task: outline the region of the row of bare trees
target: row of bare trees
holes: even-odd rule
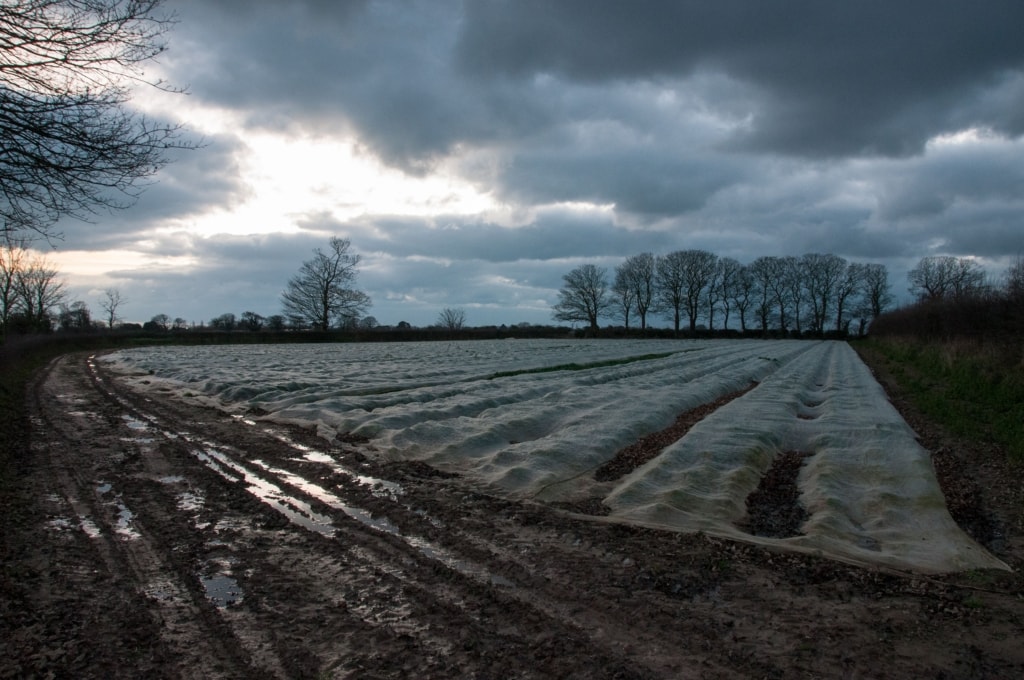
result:
[[[51,311],[66,299],[66,285],[59,276],[59,272],[48,263],[45,257],[35,253],[17,244],[7,241],[0,249],[0,333],[3,338],[13,329],[25,332],[48,330],[52,327]]]
[[[609,280],[607,271],[592,264],[582,265],[563,277],[565,284],[553,309],[555,320],[586,323],[596,331],[600,317],[620,319],[628,329],[633,319],[639,319],[640,329],[646,329],[650,315],[657,314],[670,319],[677,333],[685,322],[691,333],[700,325],[708,329],[731,328],[734,320],[742,332],[754,329],[801,333],[847,332],[853,319],[860,319],[860,330],[893,302],[887,270],[883,265],[852,262],[833,254],[808,253],[800,257],[763,256],[747,264],[703,250],[681,250],[658,256],[648,253],[631,256],[615,269],[614,279]]]
[[[909,273],[910,291],[917,298],[915,303],[884,314],[872,325],[872,333],[881,336],[909,337],[927,341],[944,341],[954,339],[964,339],[998,345],[1002,343],[1010,349],[1007,357],[1010,362],[1020,362],[1020,339],[1024,334],[1024,257],[1018,256],[999,279],[990,279],[982,268],[972,259],[937,256],[922,259]]]
[[[18,240],[8,236],[0,241],[0,341],[12,333],[21,334],[48,332],[56,327],[70,331],[82,331],[104,326],[111,328],[119,321],[118,310],[124,300],[119,290],[111,288],[104,291],[100,306],[104,313],[104,320],[94,320],[86,303],[82,301],[69,301],[66,282],[45,255],[28,247],[29,241],[25,239]]]
[[[948,256],[930,256],[921,259],[916,267],[908,273],[909,289],[918,301],[934,301],[945,300],[958,301],[976,296],[991,288],[985,270],[974,260],[969,258]]]

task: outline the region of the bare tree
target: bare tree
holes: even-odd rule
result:
[[[840,332],[848,331],[849,322],[853,319],[845,316],[847,303],[854,299],[857,292],[863,289],[867,266],[859,263],[849,263],[844,269],[840,278],[835,285],[834,297],[836,314],[835,331]]]
[[[5,339],[10,322],[11,316],[14,313],[18,297],[18,280],[27,257],[27,252],[24,239],[13,239],[6,236],[0,244],[0,340]]]
[[[930,256],[921,259],[915,268],[907,272],[910,285],[909,291],[921,300],[938,300],[947,299],[958,300],[982,291],[985,283],[985,273],[981,266],[969,258],[958,258],[951,256]]]
[[[721,282],[722,272],[720,260],[716,255],[715,260],[708,279],[703,291],[703,307],[707,320],[707,328],[713,331],[715,314],[719,310],[723,295]]]
[[[227,312],[229,313],[224,313],[210,320],[209,324],[211,328],[229,332],[235,330],[237,323],[237,319],[234,313]]]
[[[888,272],[885,266],[880,264],[864,264],[861,295],[867,304],[867,308],[872,320],[880,315],[892,303],[894,298],[891,293],[891,286],[888,280]]]
[[[148,323],[143,326],[147,325],[152,329],[160,331],[167,331],[169,328],[171,323],[171,319],[168,314],[160,313],[161,314],[154,315]]]
[[[108,328],[113,329],[115,324],[118,320],[117,311],[120,306],[126,302],[117,288],[107,288],[104,292],[104,296],[100,303],[100,306],[107,316]]]
[[[44,256],[36,256],[20,270],[16,280],[16,301],[17,312],[21,315],[26,328],[33,331],[45,331],[51,328],[50,314],[54,308],[63,302],[66,296],[66,283],[59,278],[59,272],[51,267]]]
[[[986,272],[981,265],[969,258],[957,258],[953,268],[952,285],[952,296],[954,300],[959,300],[986,292],[988,289]]]
[[[687,311],[690,332],[696,330],[696,322],[702,307],[703,298],[706,288],[712,283],[718,256],[703,250],[685,250],[672,252],[658,259],[657,268],[658,296],[662,309],[672,312],[675,332],[679,330],[681,310]]]
[[[466,318],[465,311],[460,308],[445,308],[439,313],[438,320],[438,325],[452,332],[460,330],[464,327]]]
[[[779,276],[778,285],[781,295],[778,300],[780,311],[780,327],[784,332],[790,330],[785,320],[788,319],[794,325],[794,329],[798,334],[802,332],[802,317],[803,304],[807,298],[801,270],[800,260],[794,256],[779,257],[782,266]]]
[[[727,297],[728,303],[739,313],[741,332],[747,332],[747,315],[755,305],[758,288],[750,266],[741,266],[736,273],[731,286],[728,290]],[[728,306],[726,314],[728,320]]]
[[[141,82],[169,91],[163,83],[146,81],[141,67],[165,49],[163,38],[174,20],[157,12],[162,0],[9,0],[0,4],[0,220],[0,231],[8,234],[27,229],[48,237],[53,224],[64,215],[87,219],[98,208],[124,208],[133,203],[145,182],[165,164],[168,149],[195,147],[180,140],[181,127],[148,121],[127,108],[132,86]]]
[[[615,269],[615,277],[612,287],[612,293],[613,305],[615,306],[617,315],[623,319],[625,329],[629,331],[630,316],[635,307],[636,297],[636,293],[623,267],[625,265],[621,265]]]
[[[743,271],[743,266],[736,258],[719,258],[717,266],[716,284],[718,289],[718,296],[723,314],[723,328],[728,328],[731,312],[735,308],[736,298],[735,289],[741,283],[740,278]],[[745,326],[745,320],[741,318],[741,325]],[[744,307],[743,314],[746,311]]]
[[[778,284],[782,271],[780,258],[772,256],[762,256],[754,260],[748,267],[754,283],[754,309],[763,333],[767,333],[770,327],[773,309],[776,301],[780,299]],[[781,319],[784,324],[784,306],[781,313]]]
[[[256,332],[262,329],[266,321],[263,316],[251,311],[246,311],[241,314],[239,325],[246,330]]]
[[[623,264],[616,268],[616,285],[621,284],[629,287],[632,291],[632,302],[640,319],[641,329],[645,330],[647,326],[647,314],[651,311],[655,301],[656,281],[656,260],[652,253],[648,252],[629,257]]]
[[[808,253],[802,256],[800,263],[801,278],[811,307],[811,330],[817,332],[823,331],[829,314],[829,309],[837,297],[837,288],[848,272],[847,261],[841,257],[831,254]]]
[[[343,324],[346,320],[360,317],[372,303],[366,294],[351,287],[355,282],[360,257],[349,252],[350,240],[333,237],[329,243],[329,249],[326,253],[319,248],[314,250],[314,258],[303,263],[298,275],[290,280],[282,296],[284,311],[293,325],[300,326],[309,325],[316,329],[327,331],[333,324]]]
[[[671,315],[674,331],[677,335],[680,329],[682,312],[684,307],[685,293],[685,271],[681,250],[663,256],[659,256],[656,261],[656,307],[664,315]]]
[[[91,314],[85,302],[81,301],[77,301],[68,305],[60,303],[59,324],[61,329],[65,331],[80,332],[90,330],[92,326]]]
[[[558,292],[559,300],[553,307],[553,318],[560,321],[577,322],[586,322],[590,329],[596,331],[598,327],[598,319],[606,315],[611,303],[608,294],[607,270],[591,264],[583,264],[562,277],[566,285]]]

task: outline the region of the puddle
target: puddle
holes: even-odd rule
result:
[[[116,514],[116,521],[114,527],[114,532],[122,537],[135,540],[141,536],[132,525],[135,515],[124,503],[119,493],[111,500],[105,504],[114,506]],[[112,493],[112,484],[105,482],[98,482],[96,488],[97,493],[102,497]],[[84,519],[83,521],[83,530],[92,537],[100,536],[100,530],[92,524],[95,534],[84,528]]]
[[[184,512],[198,512],[204,507],[205,501],[204,495],[201,492],[191,491],[180,492],[177,497],[177,508]]]
[[[150,426],[149,423],[128,414],[122,414],[121,417],[129,428],[133,430],[140,431],[149,430]]]
[[[161,429],[161,434],[170,439],[180,438],[204,448],[191,451],[208,468],[229,481],[244,481],[248,492],[283,515],[292,523],[331,538],[337,533],[331,519],[317,512],[306,502],[288,495],[278,486],[258,476],[226,455],[211,442],[197,441],[187,433],[173,433]],[[326,489],[284,470],[271,467],[258,460],[252,462],[310,496],[370,528],[398,537],[425,556],[479,582],[493,586],[515,588],[515,583],[476,564],[456,557],[446,550],[420,537],[403,535],[397,526],[385,517],[374,517],[369,511],[348,504]],[[267,433],[303,454],[303,460],[328,465],[332,470],[368,487],[375,496],[396,500],[404,491],[400,483],[359,473],[340,464],[331,455],[295,441],[283,433],[268,429]],[[220,608],[240,602],[242,595],[237,583],[228,573],[219,572],[200,576],[208,597]],[[201,510],[204,499],[201,493],[188,491],[178,495],[178,508],[184,511]],[[237,520],[221,520],[213,527],[217,531],[232,531],[246,528]],[[124,512],[119,515],[119,532],[130,532],[131,512],[121,504]],[[122,415],[129,427],[140,430],[149,429],[150,425],[140,419]],[[185,481],[177,475],[160,479],[164,483],[171,484]],[[110,492],[110,484],[101,484],[100,493]],[[254,426],[254,421],[238,416],[239,421]]]
[[[102,534],[99,528],[92,519],[83,516],[79,516],[79,526],[86,535],[90,538],[99,538]]]
[[[214,563],[207,565],[214,568],[208,572],[199,574],[199,578],[208,599],[216,607],[221,609],[240,604],[243,599],[243,591],[236,581],[230,574],[230,564],[227,570],[223,570],[221,565]]]
[[[126,507],[119,497],[113,502],[117,510],[117,521],[114,529],[117,534],[128,539],[136,539],[141,536],[132,525],[135,517],[134,513]]]
[[[155,439],[151,437],[121,437],[120,441],[138,446],[141,450],[155,442]]]
[[[362,486],[368,487],[373,496],[397,501],[399,496],[405,494],[401,484],[389,480],[359,473],[338,463],[333,457],[323,452],[312,450],[306,450],[301,460],[326,465],[334,472],[346,476]]]
[[[283,515],[294,524],[332,538],[336,530],[329,517],[318,514],[305,502],[287,495],[277,486],[259,477],[215,449],[208,448],[204,451],[194,450],[193,454],[214,471],[229,480],[235,481],[234,477],[228,474],[225,467],[241,475],[243,480],[248,484],[247,491]]]
[[[75,525],[72,519],[63,517],[60,517],[49,520],[46,527],[59,531],[69,530],[75,526]]]
[[[221,532],[230,532],[243,531],[247,529],[248,525],[246,521],[239,517],[229,517],[218,520],[214,527],[214,531]]]
[[[272,429],[266,429],[265,433],[293,448],[303,454],[302,461],[328,465],[332,471],[348,477],[361,485],[369,487],[374,496],[395,500],[404,493],[402,486],[397,482],[362,474],[340,464],[329,454],[325,452],[295,441],[285,434]]]
[[[253,460],[252,463],[260,468],[277,476],[292,486],[322,502],[333,509],[342,511],[349,517],[378,530],[390,533],[398,533],[397,527],[385,518],[374,518],[369,511],[348,504],[327,490],[285,470],[272,467],[260,460]]]
[[[156,480],[163,484],[167,484],[169,485],[183,483],[185,480],[184,476],[178,475],[170,475],[161,477]]]
[[[349,505],[327,490],[317,485],[287,471],[272,467],[255,459],[252,463],[279,477],[287,483],[322,502],[329,507],[343,512],[351,518],[371,528],[399,538],[428,558],[439,562],[459,573],[489,585],[514,588],[515,584],[502,576],[493,574],[483,567],[456,557],[446,550],[420,537],[402,534],[399,527],[386,518],[380,517],[376,518],[367,510]]]

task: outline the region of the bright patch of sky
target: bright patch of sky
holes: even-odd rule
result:
[[[906,298],[906,271],[927,254],[975,257],[996,277],[1021,253],[1024,236],[1024,46],[1024,5],[1017,0],[992,0],[981,6],[911,2],[879,4],[744,0],[631,4],[588,0],[316,2],[165,1],[178,18],[152,75],[188,89],[187,95],[140,89],[136,103],[150,118],[182,122],[203,148],[176,154],[133,208],[83,224],[67,221],[55,256],[67,275],[72,297],[97,308],[103,288],[114,285],[126,292],[125,319],[143,321],[160,312],[202,322],[226,312],[280,313],[280,291],[305,260],[333,234],[347,238],[363,259],[358,285],[375,300],[370,312],[382,324],[430,325],[444,307],[465,307],[469,324],[549,323],[563,274],[588,261],[612,269],[630,254],[700,248],[747,263],[761,256],[818,252],[887,265],[896,297]]]

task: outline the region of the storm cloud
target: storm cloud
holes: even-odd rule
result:
[[[904,293],[903,274],[923,255],[974,256],[996,276],[1024,247],[1024,40],[1024,5],[1014,0],[823,3],[812,0],[624,3],[607,0],[417,0],[266,2],[168,0],[178,20],[156,70],[169,82],[188,86],[188,96],[165,105],[161,114],[182,119],[205,146],[175,158],[133,209],[85,225],[63,224],[68,252],[128,251],[174,256],[179,270],[124,268],[74,284],[84,297],[103,285],[231,292],[182,299],[161,313],[207,319],[225,311],[279,312],[278,292],[309,252],[335,234],[349,238],[363,258],[361,282],[375,302],[371,313],[384,323],[431,323],[443,306],[465,306],[470,323],[548,322],[562,273],[585,261],[611,268],[629,254],[699,247],[746,262],[760,256],[826,252],[889,265],[895,293]],[[267,191],[254,175],[255,137],[349,144],[355,153],[410,181],[442,177],[475,190],[488,206],[454,211],[443,194],[433,210],[401,210],[347,195],[344,201],[289,205],[272,227],[221,226]],[[325,197],[354,179],[328,170],[318,179]],[[136,295],[134,315],[147,318],[157,292]],[[231,125],[210,126],[218,115]]]

